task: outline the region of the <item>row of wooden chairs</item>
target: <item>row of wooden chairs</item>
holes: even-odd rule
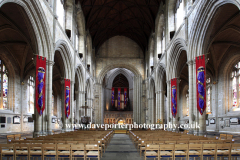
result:
[[[165,144],[161,145],[151,144],[147,144],[145,149],[144,152],[144,159],[151,158],[156,158],[159,160],[162,158],[171,158],[175,160],[175,158],[186,158],[186,160],[189,160],[190,157],[194,158],[199,158],[203,160],[203,157],[214,157],[215,160],[217,160],[217,157],[227,157],[228,159],[229,160],[233,157],[239,157],[240,155],[240,144]]]
[[[220,134],[220,135],[219,139],[224,140],[228,139],[226,140],[232,140],[233,139],[233,135],[225,134]]]
[[[10,144],[76,144],[74,145],[81,144],[97,144],[99,145],[99,149],[102,157],[103,152],[105,153],[106,146],[103,142],[102,140],[97,140],[87,141],[81,140],[83,141],[64,141],[60,140],[56,141],[44,141],[34,140],[30,141],[26,140],[25,141],[23,140],[15,140]]]
[[[224,140],[192,140],[188,141],[142,141],[138,144],[138,148],[137,146],[138,151],[140,151],[140,157],[142,152],[143,151],[144,151],[146,147],[147,144],[154,144],[158,145],[171,144],[221,144],[232,143],[232,141]]]
[[[7,141],[16,140],[20,140],[21,138],[21,134],[16,134],[14,135],[7,135],[6,138],[7,136]]]
[[[42,159],[43,160],[46,158],[50,158],[61,159],[68,158],[72,160],[72,159],[79,158],[86,160],[86,158],[96,158],[100,160],[100,156],[99,145],[97,144],[85,144],[87,145],[81,144],[30,144],[0,144],[0,158],[1,160],[5,157],[11,158],[15,160],[19,157],[25,157],[29,160],[33,157],[37,158],[37,157]]]

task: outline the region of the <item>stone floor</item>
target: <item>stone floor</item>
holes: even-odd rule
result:
[[[140,157],[139,152],[137,152],[137,150],[127,134],[115,134],[111,140],[107,148],[105,153],[104,153],[102,158],[100,159],[103,160],[142,160],[144,159]]]

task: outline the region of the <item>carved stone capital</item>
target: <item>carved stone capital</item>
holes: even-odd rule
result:
[[[46,60],[46,65],[51,66],[52,66],[56,63],[55,62],[50,60]]]
[[[192,65],[194,61],[192,60],[189,61],[185,63],[189,64],[187,65]]]

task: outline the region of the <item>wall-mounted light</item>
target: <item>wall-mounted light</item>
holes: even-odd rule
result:
[[[83,53],[79,53],[79,58],[82,59],[83,57]]]
[[[158,55],[158,59],[160,59],[162,55],[162,53],[159,53]]]

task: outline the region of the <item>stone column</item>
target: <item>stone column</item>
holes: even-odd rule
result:
[[[89,107],[88,110],[88,115],[90,118],[92,123],[92,110],[93,110],[92,106],[93,108],[92,103],[93,99],[91,98],[87,98],[87,106]]]
[[[85,109],[82,108],[82,106],[85,106],[85,91],[80,91],[79,93],[80,99],[80,103],[79,101],[80,105],[79,114],[80,118],[83,116],[85,116]]]
[[[98,83],[96,83],[94,87],[96,89],[94,93],[94,101],[95,113],[94,117],[95,115],[95,122],[96,124],[100,124],[104,122],[102,122],[103,120],[103,109],[104,109],[102,105],[102,85]]]
[[[49,81],[48,78],[48,73],[47,75],[48,71],[48,60],[46,60],[46,68],[45,81],[46,79],[45,84],[45,88],[46,86],[45,93],[45,110],[44,110],[42,115],[42,119],[41,124],[42,122],[42,129],[41,127],[42,131],[42,135],[46,135],[48,134],[47,131],[47,122],[48,124],[47,120],[48,112],[47,108],[48,104],[48,92],[47,90]]]
[[[34,109],[34,117],[35,115],[34,122],[34,128],[33,137],[37,137],[41,135],[42,135],[42,117],[44,116],[40,116],[37,110],[38,109]]]
[[[215,89],[215,117],[216,127],[215,131],[218,132],[219,132],[219,126],[218,113],[219,113],[218,110],[218,84],[216,84],[214,85]],[[214,96],[213,92],[211,92],[211,100],[213,95]],[[207,96],[207,92],[206,90],[206,94]],[[209,105],[214,106],[212,104]],[[211,103],[213,102],[212,100]],[[212,109],[211,110],[212,112]],[[213,112],[212,113],[213,115]]]
[[[154,94],[156,94],[156,100],[155,98],[156,108],[156,114],[155,112],[156,116],[155,120],[156,119],[155,121],[157,122],[159,118],[160,120],[160,106],[161,108],[160,103],[161,103],[160,100],[161,100],[160,95],[160,91],[158,91]]]
[[[48,59],[47,63],[48,67],[48,86],[47,90],[48,96],[47,94],[48,98],[47,111],[47,134],[50,134],[51,136],[52,132],[52,84],[53,78],[52,80],[53,72],[53,67],[54,63],[53,61],[49,61]]]
[[[164,104],[165,98],[164,100],[165,91],[163,91],[161,90],[159,95],[160,97],[160,110],[159,117],[160,121],[164,124]]]
[[[237,84],[237,108],[240,104],[239,103],[240,96],[239,98],[239,84],[238,86],[239,82],[239,78],[240,76],[237,76],[236,81],[237,81],[236,86]]]
[[[134,85],[133,83],[134,86],[133,91],[134,89],[133,98],[133,121],[137,123],[137,115],[138,111],[137,104],[137,78],[138,77],[134,76]]]
[[[172,124],[172,120],[171,107],[171,80],[170,80],[166,82],[167,84],[167,123],[168,125]],[[171,131],[172,129],[173,128],[168,128],[168,131]]]
[[[75,123],[78,124],[81,122],[79,121],[80,119],[80,112],[79,114],[80,110],[80,92],[79,91],[75,91],[76,99],[76,108],[75,119]]]
[[[188,66],[189,86],[189,105],[188,103],[189,109],[189,126],[190,126],[192,126],[194,122],[193,121],[193,114],[194,116],[193,111],[193,62],[192,60],[187,62]],[[193,134],[193,129],[190,127],[189,130],[189,134]]]
[[[138,120],[139,125],[141,122],[141,116],[143,111],[142,108],[142,78],[140,74],[138,77],[138,105],[139,109]]]
[[[70,115],[69,120],[70,118],[70,124],[73,124],[74,124],[74,120],[73,113],[75,112],[74,99],[74,83],[76,82],[72,81],[69,83],[71,84],[70,89],[71,87],[70,92],[71,92],[70,95]],[[73,125],[71,125],[71,130],[75,130],[74,129]]]
[[[196,134],[198,134],[198,129],[196,127],[197,122],[199,125],[199,119],[197,105],[197,100],[196,96],[197,98],[197,94],[196,91],[197,93],[196,86],[196,63],[194,59],[193,64],[193,116],[194,120],[193,125],[195,128],[193,129],[193,133]]]

